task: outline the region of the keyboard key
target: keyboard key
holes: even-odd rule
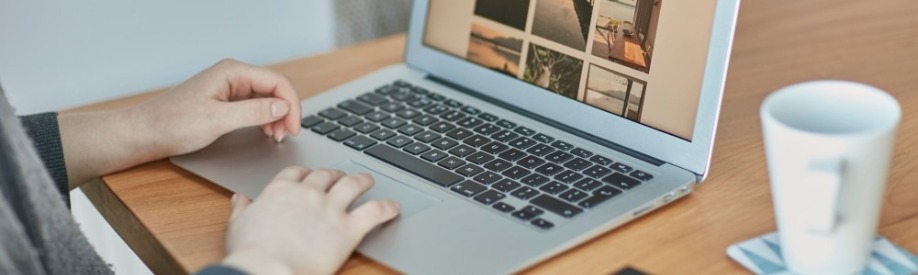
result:
[[[431,162],[436,162],[448,156],[448,154],[444,152],[437,150],[431,150],[426,152],[421,155],[421,158]]]
[[[434,93],[430,92],[425,96],[430,99],[436,101],[441,101],[445,99],[445,97],[439,94]]]
[[[573,148],[575,149],[571,150],[571,153],[582,158],[588,158],[593,155],[593,153],[584,149],[580,148]]]
[[[495,158],[491,155],[483,152],[476,152],[466,157],[465,159],[470,162],[481,165],[482,164],[486,163],[494,159]]]
[[[494,124],[496,124],[504,128],[511,129],[516,127],[518,125],[514,123],[506,120],[501,120]]]
[[[561,150],[566,151],[572,149],[574,146],[568,143],[559,140],[552,143],[551,142],[551,146]]]
[[[354,116],[348,116],[336,121],[340,124],[347,127],[351,127],[358,124],[363,123],[363,120],[358,117]]]
[[[483,113],[478,116],[478,117],[485,121],[492,122],[497,121],[499,118],[489,113]]]
[[[457,101],[450,99],[444,102],[443,103],[443,104],[453,108],[459,108],[463,106],[463,104]]]
[[[404,147],[403,150],[413,155],[417,155],[427,151],[430,150],[430,147],[426,145],[419,143],[413,143],[409,145]]]
[[[564,164],[564,167],[578,171],[589,167],[593,165],[592,163],[585,159],[581,158],[578,157],[569,161]]]
[[[403,80],[395,80],[392,85],[400,87],[409,87],[413,86],[409,83]],[[391,87],[390,85],[389,87]]]
[[[412,136],[422,131],[423,129],[422,127],[415,125],[411,124],[407,124],[399,128],[398,127],[398,132],[399,132],[407,136]],[[426,142],[430,142],[428,141],[423,141]],[[438,134],[437,137],[439,137]]]
[[[604,186],[599,189],[593,192],[593,196],[590,197],[577,204],[580,206],[586,208],[592,208],[609,199],[622,193],[621,191],[610,186]]]
[[[459,145],[448,151],[450,152],[449,153],[461,158],[466,156],[475,152],[475,149],[470,147],[466,145]],[[439,148],[438,144],[435,143],[441,143],[439,142],[435,142],[434,146]]]
[[[532,173],[523,168],[518,166],[514,166],[504,171],[502,174],[503,175],[509,178],[514,179],[519,179],[527,175],[531,174]]]
[[[380,108],[380,109],[387,112],[394,113],[399,111],[405,108],[403,104],[390,102],[390,103],[383,104]]]
[[[464,178],[460,176],[410,155],[385,145],[378,144],[365,151],[368,154],[392,165],[410,172],[420,177],[428,180],[436,184],[444,187],[448,187],[461,181]]]
[[[457,128],[446,133],[447,136],[457,140],[462,140],[471,136],[475,134],[474,133],[468,130],[460,128]]]
[[[495,173],[488,171],[486,171],[486,172],[479,174],[473,178],[473,180],[486,185],[490,185],[504,178]]]
[[[430,114],[434,115],[438,115],[445,112],[449,111],[450,109],[448,106],[440,104],[436,105],[435,105],[425,108],[424,107],[424,111]]]
[[[480,173],[484,171],[482,168],[473,164],[465,164],[465,165],[457,169],[455,171],[461,175],[468,177],[471,177]]]
[[[468,145],[474,147],[479,147],[486,144],[490,142],[490,139],[480,135],[475,135],[464,140],[463,142]]]
[[[470,106],[464,106],[466,107],[462,107],[461,110],[462,111],[468,114],[472,115],[476,115],[482,112],[478,109]]]
[[[647,173],[640,170],[637,170],[633,172],[628,175],[632,175],[631,176],[643,181],[647,181],[652,179],[654,177],[653,176]]]
[[[435,102],[431,100],[426,98],[419,98],[421,99],[416,99],[408,102],[408,105],[415,108],[423,108],[428,106],[434,103]]]
[[[344,142],[344,144],[354,149],[358,150],[362,150],[370,147],[371,146],[375,145],[377,142],[372,139],[369,138],[364,136],[357,136],[350,138]]]
[[[508,162],[501,159],[497,159],[495,160],[490,162],[486,164],[485,165],[484,167],[492,171],[496,172],[500,172],[513,166],[512,164]]]
[[[470,181],[465,181],[459,184],[458,184],[451,188],[451,190],[467,197],[470,197],[487,190],[487,187],[477,183]]]
[[[337,106],[340,108],[355,114],[358,115],[364,115],[373,111],[373,108],[366,105],[362,103],[352,100],[348,100],[341,103]]]
[[[427,126],[437,122],[439,120],[429,115],[423,115],[412,119],[413,122],[422,126]]]
[[[490,143],[485,145],[480,148],[483,151],[493,154],[497,154],[509,148],[508,146],[501,143],[496,142],[492,142]]]
[[[526,156],[526,153],[516,149],[510,149],[508,150],[503,152],[499,154],[499,157],[506,160],[511,161],[515,161]]]
[[[583,171],[584,174],[591,177],[596,178],[600,178],[605,176],[612,172],[611,169],[606,168],[600,165],[593,165],[593,166]]]
[[[396,133],[392,131],[384,129],[382,129],[375,132],[373,132],[370,136],[374,138],[375,139],[382,141],[382,140],[386,140],[396,135]]]
[[[409,137],[402,136],[398,136],[392,138],[387,141],[388,144],[396,148],[401,148],[413,142]]]
[[[522,209],[514,213],[511,215],[522,220],[527,221],[531,219],[544,213],[544,211],[535,207],[531,206],[527,206]]]
[[[457,127],[447,122],[443,121],[442,121],[430,126],[430,129],[439,133],[444,133]]]
[[[552,182],[545,185],[538,189],[540,190],[550,194],[557,194],[566,190],[570,188],[565,185],[561,183],[556,181],[552,181]]]
[[[566,218],[570,218],[575,216],[584,211],[579,208],[556,198],[543,194],[530,201],[533,205],[537,206]]]
[[[502,130],[490,136],[493,138],[498,141],[504,142],[508,142],[519,137],[519,134],[517,134],[507,130]]]
[[[554,179],[566,184],[571,184],[583,178],[584,176],[576,172],[570,170],[566,170],[566,171],[559,173],[558,174],[554,176]]]
[[[394,86],[390,85],[386,85],[376,89],[375,92],[381,94],[385,95],[389,95],[393,93],[397,92],[397,90]]]
[[[372,106],[376,106],[381,105],[388,102],[386,98],[373,93],[366,93],[366,94],[359,96],[357,99]]]
[[[381,123],[384,126],[392,129],[400,127],[408,123],[404,120],[399,118],[389,118],[391,119],[387,119]]]
[[[548,221],[541,218],[535,218],[530,224],[539,228],[545,230],[551,229],[554,225],[554,224]]]
[[[495,204],[491,207],[503,213],[508,213],[514,211],[515,209],[514,207],[508,204],[501,202],[499,202]]]
[[[533,169],[545,163],[545,161],[535,156],[528,156],[524,158],[517,162],[517,164],[529,169]]]
[[[641,181],[635,179],[627,176],[623,174],[617,172],[602,179],[602,181],[613,186],[618,187],[624,190],[631,189],[641,184]]]
[[[447,112],[446,112],[440,115],[439,117],[447,121],[455,121],[466,117],[467,116],[463,113],[459,111],[455,110]]]
[[[448,158],[439,162],[438,165],[451,170],[459,167],[465,164],[466,162],[458,158],[454,157],[448,157]]]
[[[520,149],[524,149],[528,148],[533,145],[537,144],[537,142],[531,139],[525,137],[521,137],[517,139],[510,142],[510,145],[516,148]]]
[[[412,86],[410,91],[416,94],[425,95],[429,93],[429,91],[425,89],[420,87]]]
[[[558,151],[548,155],[544,158],[555,163],[563,163],[567,161],[572,158],[574,156],[570,154],[562,151]]]
[[[457,124],[458,126],[470,129],[482,124],[484,121],[478,118],[473,117],[469,117],[458,121]]]
[[[398,101],[404,102],[411,101],[415,100],[418,97],[412,93],[409,88],[409,90],[401,90],[398,92],[391,94],[390,97],[391,98]]]
[[[554,138],[550,136],[544,134],[538,133],[540,134],[537,134],[532,137],[533,139],[543,143],[550,143],[554,141]]]
[[[323,135],[327,134],[340,128],[337,124],[330,122],[326,122],[322,123],[312,127],[312,131],[317,133]]]
[[[536,187],[537,187],[550,181],[550,179],[549,178],[542,175],[535,173],[537,174],[532,174],[521,179],[520,182],[529,186]]]
[[[317,125],[323,122],[324,122],[324,120],[314,115],[313,115],[306,117],[301,120],[301,126],[305,128],[309,128],[313,126]]]
[[[493,134],[498,131],[500,130],[500,128],[492,124],[485,124],[474,128],[474,131],[483,135],[487,136]]]
[[[484,204],[489,205],[494,203],[506,197],[506,195],[502,193],[498,192],[494,190],[487,190],[474,198],[474,200],[475,200]]]
[[[627,173],[632,171],[633,169],[632,167],[625,164],[619,162],[612,165],[611,166],[612,169],[619,172],[623,173]]]
[[[601,182],[590,178],[585,178],[574,184],[573,186],[581,190],[587,191],[591,191],[603,185]]]
[[[419,111],[412,109],[404,109],[397,112],[396,111],[396,115],[402,118],[407,119],[411,119],[416,117],[421,114]]]
[[[541,157],[546,155],[554,151],[555,151],[555,149],[547,145],[543,144],[538,144],[525,151],[527,152],[534,155]]]
[[[336,108],[332,107],[319,112],[319,115],[325,118],[332,120],[336,120],[346,116],[348,114]]]
[[[459,144],[458,142],[449,138],[443,137],[432,142],[431,145],[441,150],[449,150],[449,149],[454,147]],[[452,149],[450,152],[453,153]],[[459,156],[462,157],[464,156]]]
[[[495,183],[494,183],[492,187],[496,190],[503,192],[508,192],[513,190],[521,186],[521,184],[508,179],[502,179]]]
[[[543,174],[548,176],[552,176],[565,170],[561,167],[552,163],[548,163],[544,165],[543,165],[538,168],[535,169],[535,171]]]
[[[339,142],[349,138],[355,135],[356,133],[347,129],[341,129],[334,131],[327,135],[327,137],[335,141]]]
[[[415,138],[415,139],[425,143],[429,143],[442,137],[440,135],[430,131],[425,131],[413,137]]]
[[[575,188],[572,188],[567,191],[566,191],[559,195],[559,199],[560,198],[571,203],[575,203],[580,200],[589,196],[588,193],[582,191]]]
[[[589,159],[595,163],[605,166],[611,165],[613,162],[612,160],[603,156],[597,155],[595,155]]]
[[[530,136],[536,133],[535,132],[535,131],[531,129],[521,126],[514,129],[514,132],[516,132],[524,136]]]
[[[390,115],[384,112],[378,111],[374,111],[364,116],[369,120],[375,122],[379,122],[389,118],[391,116]]]

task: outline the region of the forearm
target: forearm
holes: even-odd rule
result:
[[[94,178],[131,167],[136,165],[168,156],[168,152],[153,142],[151,135],[147,129],[142,129],[146,123],[139,121],[139,116],[129,109],[115,111],[63,114],[58,117],[58,123],[60,130],[66,168],[69,181],[69,187],[72,189]]]

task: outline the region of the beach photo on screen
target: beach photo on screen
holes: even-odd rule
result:
[[[594,28],[595,33],[592,48],[592,55],[612,61],[642,72],[649,72],[660,9],[662,0],[598,0],[599,15]]]
[[[595,0],[537,0],[532,29],[532,34],[536,35],[572,48],[581,51],[585,51],[587,38],[590,30],[590,22],[593,11],[593,7]]]
[[[617,115],[622,116],[635,121],[640,121],[642,111],[644,94],[646,83],[592,64],[589,69],[583,101],[589,105],[596,107]]]
[[[525,29],[527,17],[529,12],[530,0],[477,0],[475,4],[475,15],[521,30],[521,31]]]
[[[526,63],[526,67],[523,76],[523,80],[556,93],[576,100],[580,82],[583,66],[583,61],[547,48],[531,43],[530,42],[528,50],[528,57]]]
[[[466,58],[468,60],[496,71],[510,76],[516,78],[519,70],[523,41],[522,40],[491,29],[483,26],[473,22],[469,39],[468,52]]]

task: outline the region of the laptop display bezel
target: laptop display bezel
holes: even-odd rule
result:
[[[431,47],[423,42],[430,0],[417,0],[413,2],[404,61],[410,66],[429,73],[439,78],[487,95],[497,100],[532,111],[552,120],[683,168],[703,176],[707,174],[726,76],[739,4],[739,0],[721,0],[717,1],[698,105],[698,109],[692,134],[689,141],[654,128],[634,122],[553,93],[515,78],[496,73],[492,70]]]

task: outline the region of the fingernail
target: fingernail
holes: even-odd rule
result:
[[[266,127],[264,131],[265,135],[269,137],[273,137],[273,132],[271,128],[270,127]]]
[[[231,204],[234,205],[235,205],[238,199],[238,193],[234,193],[232,197],[231,198]]]
[[[286,136],[286,135],[282,129],[275,137],[276,142],[279,143],[283,142],[283,141]]]
[[[272,117],[276,118],[285,115],[289,110],[289,108],[286,102],[278,100],[278,101],[273,102],[271,105],[271,113]]]

